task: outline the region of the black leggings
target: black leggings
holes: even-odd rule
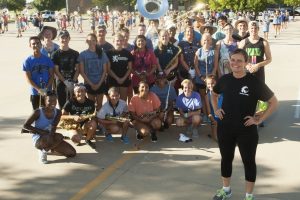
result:
[[[256,150],[258,142],[258,134],[256,126],[251,127],[239,130],[233,130],[229,127],[222,125],[218,125],[218,129],[217,131],[219,147],[222,159],[221,160],[221,171],[222,177],[229,178],[232,174],[232,163],[234,158],[234,154],[236,145],[238,146],[242,160],[244,165],[245,173],[245,180],[251,182],[255,182],[256,178],[256,161],[255,163]]]

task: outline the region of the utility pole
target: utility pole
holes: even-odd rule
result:
[[[68,0],[66,0],[66,14],[69,14],[69,11]]]

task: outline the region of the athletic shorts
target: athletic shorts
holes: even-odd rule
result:
[[[102,83],[100,87],[96,90],[93,90],[90,85],[86,84],[85,85],[87,93],[92,95],[107,94],[108,90],[106,83]]]
[[[107,77],[107,86],[108,88],[113,87],[128,87],[131,85],[131,81],[128,77],[122,84],[119,84],[116,80],[111,77]]]

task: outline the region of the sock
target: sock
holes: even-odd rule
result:
[[[252,194],[246,193],[246,198],[251,197],[254,195]]]
[[[223,186],[223,190],[226,192],[230,192],[231,189],[230,186],[226,187]]]

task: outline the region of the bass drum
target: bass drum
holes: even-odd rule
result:
[[[151,19],[158,19],[166,14],[167,10],[168,10],[169,6],[168,0],[137,0],[137,8],[140,13],[146,18]]]

